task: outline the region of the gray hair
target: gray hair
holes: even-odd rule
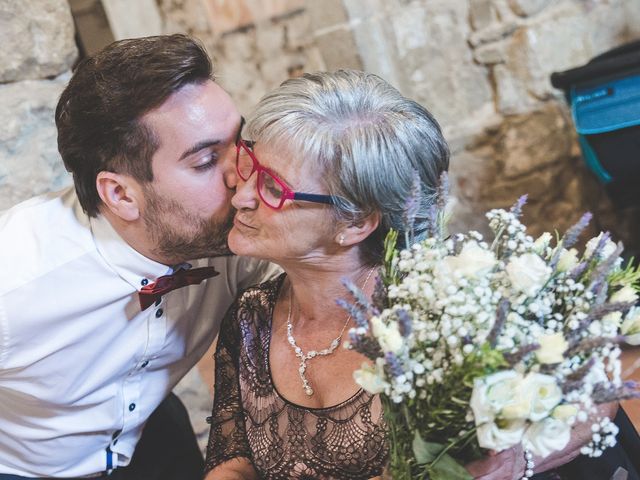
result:
[[[362,260],[369,265],[379,264],[382,259],[383,241],[389,229],[404,230],[405,224],[403,219],[416,177],[419,176],[421,193],[418,203],[415,224],[416,231],[425,230],[421,224],[427,221],[441,174],[448,168],[449,150],[438,123],[426,109],[414,101],[406,98],[384,80],[373,74],[350,70],[339,70],[334,72],[318,72],[285,81],[282,85],[261,99],[247,125],[248,137],[257,142],[275,145],[306,162],[313,161],[322,170],[328,192],[343,199],[335,207],[337,220],[355,224],[377,211],[381,216],[380,226],[361,246]]]

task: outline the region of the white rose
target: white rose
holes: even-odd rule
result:
[[[549,245],[553,237],[549,232],[544,232],[534,241],[533,247],[534,251],[539,254],[543,254],[545,250]]]
[[[522,381],[522,375],[512,370],[505,370],[475,380],[470,402],[470,406],[474,414],[475,422],[477,426],[486,422],[492,422],[497,415],[501,412],[506,405],[518,403],[520,400],[519,394]]]
[[[593,238],[587,242],[585,249],[585,257],[590,257],[593,253],[599,242],[603,234],[602,231],[598,236]],[[599,258],[604,259],[608,258],[609,256],[613,254],[616,248],[616,244],[612,241],[608,239],[600,253]]]
[[[516,445],[521,442],[526,428],[526,422],[522,420],[506,421],[504,420],[499,422],[500,426],[494,422],[488,422],[478,426],[476,431],[478,442],[481,447],[497,451],[501,451]]]
[[[621,326],[621,332],[626,338],[626,342],[631,345],[640,345],[640,307],[633,307],[628,313],[626,317]]]
[[[523,384],[523,388],[531,391],[532,395],[531,407],[529,419],[536,422],[548,416],[554,408],[559,404],[562,399],[562,391],[558,385],[556,380],[553,376],[536,373],[530,373],[525,378]]]
[[[613,327],[617,331],[621,327],[622,317],[622,312],[616,311],[608,314],[603,317],[601,321],[603,325],[609,325]]]
[[[376,365],[373,365],[363,362],[360,369],[353,371],[353,377],[355,382],[368,392],[372,394],[378,394],[384,392],[386,388],[390,386],[387,381],[386,383],[383,365],[383,359],[379,358],[380,362],[376,361]]]
[[[563,355],[568,348],[568,344],[561,332],[548,335],[542,335],[537,339],[540,346],[535,352],[536,357],[538,361],[543,364],[555,364],[563,361]]]
[[[456,256],[446,256],[443,261],[449,270],[459,272],[463,277],[472,278],[479,278],[493,268],[496,262],[493,252],[482,248],[474,241],[470,241],[464,244],[460,253]]]
[[[524,446],[530,450],[533,454],[543,458],[555,451],[559,451],[566,447],[570,439],[571,432],[571,428],[566,422],[549,417],[541,421],[532,424],[525,430],[523,441]]]
[[[520,256],[512,258],[505,269],[512,284],[516,289],[530,297],[535,296],[544,285],[551,275],[551,269],[538,255],[531,253],[526,253]]]
[[[556,406],[553,410],[551,416],[556,419],[567,422],[571,422],[571,420],[575,418],[578,413],[578,409],[575,405],[569,404],[562,404]]]
[[[577,249],[573,248],[567,250],[563,248],[561,251],[558,262],[557,267],[559,272],[565,272],[573,269],[578,263],[578,253]]]
[[[399,331],[396,322],[391,322],[388,326],[378,317],[372,317],[371,321],[372,331],[373,334],[378,341],[381,347],[384,352],[390,352],[397,354],[401,351],[404,344],[403,338]]]
[[[638,300],[638,296],[634,288],[629,286],[625,286],[617,291],[611,296],[610,301],[612,303],[619,303],[617,302],[625,303],[629,303],[633,302],[634,303]]]

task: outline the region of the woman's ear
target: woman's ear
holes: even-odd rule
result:
[[[142,190],[139,183],[130,176],[106,171],[102,171],[98,173],[96,180],[96,188],[105,208],[121,219],[127,221],[136,221],[140,216],[140,205],[139,203],[142,198]]]
[[[374,212],[358,222],[344,227],[340,229],[336,236],[336,242],[341,246],[345,247],[357,244],[363,241],[372,233],[376,230],[380,223],[380,212]]]

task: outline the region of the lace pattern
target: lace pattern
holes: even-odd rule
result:
[[[215,397],[206,463],[206,472],[231,458],[244,457],[250,459],[260,477],[267,479],[330,479],[365,479],[380,475],[388,455],[380,398],[361,390],[340,404],[328,408],[316,409],[295,405],[279,395],[273,384],[269,368],[269,349],[273,309],[285,275],[276,279],[245,291],[229,311],[222,323],[216,355]]]

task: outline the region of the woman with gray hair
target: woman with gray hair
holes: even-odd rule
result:
[[[406,205],[417,175],[422,193],[416,219],[417,230],[426,219],[441,173],[448,168],[449,150],[436,121],[428,111],[373,74],[344,70],[333,73],[316,73],[289,80],[261,100],[247,126],[237,140],[237,191],[231,202],[237,210],[228,245],[236,254],[266,259],[281,266],[285,273],[275,280],[249,289],[241,295],[223,320],[216,353],[215,396],[206,465],[210,478],[370,478],[381,474],[388,454],[380,399],[358,387],[352,376],[366,358],[341,346],[345,334],[354,322],[335,301],[348,296],[342,281],[347,278],[371,296],[382,260],[384,239],[390,228],[401,229]]]

